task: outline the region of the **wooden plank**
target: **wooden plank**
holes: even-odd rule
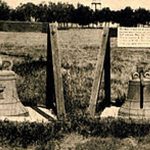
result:
[[[51,122],[56,120],[51,116],[46,113],[37,107],[33,106],[34,107],[30,107],[45,118],[49,120],[47,121],[51,121]]]
[[[49,26],[48,41],[48,60],[48,64],[50,65],[48,71],[50,71],[50,73],[46,75],[50,75],[49,77],[47,76],[47,81],[49,78],[52,83],[49,82],[50,84],[47,89],[48,90],[47,93],[50,93],[48,97],[46,98],[53,98],[51,99],[47,99],[47,105],[50,106],[54,107],[55,103],[56,105],[57,116],[59,120],[65,119],[66,115],[65,108],[64,100],[63,87],[62,77],[61,70],[61,63],[59,50],[58,46],[57,35],[57,28],[56,24],[50,24]],[[50,96],[50,94],[51,94],[53,95]],[[50,102],[51,100],[52,102],[52,103]],[[50,69],[52,70],[49,70]],[[53,89],[50,89],[51,88]],[[48,104],[49,103],[51,104]]]
[[[104,83],[105,97],[105,106],[109,106],[111,102],[111,73],[110,69],[111,65],[110,48],[110,34],[108,36],[107,45],[105,57],[104,66]],[[108,32],[110,33],[110,31]]]
[[[96,66],[95,77],[93,83],[91,95],[89,105],[88,112],[91,117],[94,117],[96,108],[96,105],[98,97],[99,90],[101,89],[101,83],[103,75],[104,63],[106,51],[108,44],[107,46],[109,34],[109,28],[104,28],[103,38],[102,41],[101,50],[99,51],[97,64]]]
[[[53,63],[52,58],[52,49],[50,37],[50,30],[49,25],[48,23],[47,30],[47,69],[46,74],[47,72],[46,85],[46,106],[49,110],[50,108],[54,111],[55,115],[57,113],[56,104],[55,94],[54,79]]]

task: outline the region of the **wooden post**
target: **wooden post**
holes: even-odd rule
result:
[[[104,28],[104,30],[102,42],[101,49],[98,55],[98,61],[96,66],[95,77],[93,83],[91,95],[89,105],[88,112],[91,117],[94,117],[95,113],[96,107],[98,96],[99,90],[102,88],[101,85],[103,74],[104,67],[104,63],[106,56],[106,51],[108,44],[109,40],[108,42],[109,34],[109,28]],[[108,92],[108,91],[104,93],[106,94],[110,92]],[[109,70],[105,69],[108,70],[104,72],[106,72]]]
[[[60,120],[65,119],[66,115],[65,108],[64,100],[63,87],[62,77],[61,70],[61,64],[60,57],[57,40],[57,27],[55,24],[51,24],[48,26],[47,47],[47,92],[46,105],[48,108],[52,108],[57,114],[58,119]]]
[[[105,97],[106,106],[109,106],[111,102],[111,73],[110,69],[111,65],[110,48],[110,34],[108,34],[107,46],[106,51],[104,65],[104,83]]]
[[[51,43],[50,36],[50,29],[48,24],[47,29],[47,75],[46,90],[46,107],[49,108],[53,109],[54,112],[57,113],[56,108],[55,90],[54,85],[54,73],[53,68],[52,53]]]

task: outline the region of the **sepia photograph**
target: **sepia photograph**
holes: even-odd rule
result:
[[[150,150],[150,1],[145,0],[62,0],[0,0],[0,150]]]

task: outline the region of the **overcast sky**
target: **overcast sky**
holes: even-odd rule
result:
[[[150,9],[150,0],[101,0],[102,3],[102,7],[110,7],[110,8],[115,10],[119,9],[124,8],[127,6],[131,6],[134,9],[141,7],[143,8]],[[14,8],[20,4],[21,3],[33,2],[33,3],[37,4],[43,2],[41,1],[50,2],[48,1],[56,2],[60,1],[61,2],[65,2],[72,3],[76,5],[78,2],[86,5],[91,6],[91,4],[92,0],[2,0],[8,3],[8,5]]]

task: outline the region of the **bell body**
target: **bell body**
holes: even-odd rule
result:
[[[16,75],[13,71],[9,70],[0,70],[0,116],[27,116],[29,115],[28,112],[20,101],[18,97],[16,86]]]
[[[125,102],[122,106],[119,111],[118,117],[126,119],[150,119],[150,79],[143,78],[142,82],[141,83],[140,79],[132,80],[129,81],[129,86],[127,96],[127,98]]]

